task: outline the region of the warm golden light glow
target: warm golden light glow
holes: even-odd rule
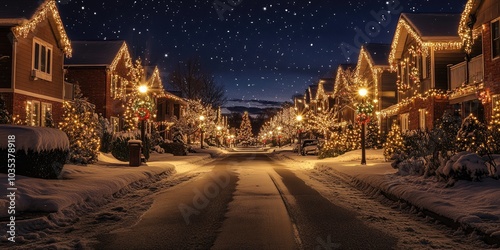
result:
[[[360,90],[359,88],[358,94],[362,97],[363,97],[367,96],[368,92],[369,91],[365,88],[361,88]]]
[[[144,94],[148,92],[148,86],[144,85],[140,85],[142,86],[139,86],[138,91],[139,89],[139,92]]]
[[[303,119],[302,115],[298,115],[296,118],[297,121],[301,122]]]

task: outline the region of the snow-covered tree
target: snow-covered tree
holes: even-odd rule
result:
[[[400,127],[399,126],[396,122],[394,122],[391,127],[391,129],[388,134],[386,142],[384,144],[384,153],[383,153],[386,160],[390,160],[391,159],[395,156],[401,154],[402,151],[404,146],[403,144],[403,140]]]
[[[0,94],[0,124],[9,124],[12,122],[12,118],[10,113],[8,111],[6,106],[6,102],[3,96],[3,95]]]
[[[240,123],[240,128],[237,135],[238,140],[242,141],[246,141],[250,140],[253,136],[252,131],[252,127],[248,112],[245,111],[243,115],[241,125]]]
[[[75,85],[75,99],[72,101],[65,101],[63,106],[64,110],[62,121],[59,125],[59,128],[67,134],[70,144],[70,162],[78,164],[89,164],[97,162],[98,158],[100,142],[98,131],[98,118],[95,112],[95,107],[84,98],[80,90],[79,85]]]
[[[460,128],[457,134],[456,141],[456,145],[459,151],[467,151],[476,153],[481,155],[486,153],[487,129],[485,125],[478,120],[473,114],[471,114],[464,119]]]
[[[187,136],[188,140],[188,143],[190,143],[190,139],[192,135],[198,132],[203,129],[205,138],[208,138],[208,136],[216,133],[216,128],[217,112],[209,105],[205,105],[199,100],[187,100],[187,106],[184,115],[179,119],[174,119],[174,126],[179,129],[182,134]],[[200,116],[204,117],[203,121],[200,120]]]

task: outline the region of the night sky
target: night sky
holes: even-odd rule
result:
[[[248,100],[252,99],[278,101],[287,101],[296,93],[303,93],[309,84],[321,77],[326,77],[334,71],[339,63],[354,62],[358,59],[356,54],[348,55],[341,50],[349,45],[355,48],[356,26],[371,42],[390,43],[398,18],[397,11],[384,15],[378,30],[367,24],[378,21],[371,13],[379,13],[382,9],[387,10],[389,6],[396,6],[395,10],[406,12],[435,12],[460,13],[467,0],[436,0],[382,1],[378,0],[356,1],[341,0],[337,1],[314,0],[308,1],[262,0],[111,0],[58,0],[59,8],[68,34],[71,40],[127,40],[134,56],[139,56],[149,64],[158,65],[163,72],[164,79],[176,64],[180,61],[199,56],[204,64],[214,75],[217,82],[224,84],[229,98]],[[218,6],[219,12],[215,9],[214,4]]]

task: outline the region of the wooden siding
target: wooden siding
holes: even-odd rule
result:
[[[47,19],[38,24],[37,28],[25,38],[19,38],[17,46],[16,67],[16,89],[24,90],[35,93],[60,99],[63,100],[63,51],[58,47],[58,43],[48,19]],[[34,36],[52,45],[53,46],[52,59],[52,81],[48,81],[39,79],[35,80],[31,77],[32,65],[32,59],[33,42]]]
[[[106,67],[67,67],[66,79],[70,82],[75,83],[79,83],[83,96],[88,98],[89,102],[95,105],[96,109],[96,113],[100,113],[107,117],[106,106],[106,86],[107,78]]]
[[[435,89],[449,90],[448,81],[448,65],[450,64],[454,65],[459,63],[463,61],[466,54],[460,50],[455,50],[451,51],[435,51]]]
[[[13,35],[12,34],[9,27],[0,27],[0,58],[5,57],[2,59],[0,59],[0,88],[11,88],[12,78],[12,43],[10,38],[8,37]]]

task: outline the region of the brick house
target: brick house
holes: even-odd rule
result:
[[[65,88],[63,68],[64,57],[70,57],[72,53],[72,47],[64,28],[55,0],[36,1],[21,0],[4,3],[0,9],[0,92],[6,100],[7,108],[17,122],[25,122],[31,126],[44,126],[47,112],[51,113],[55,124],[61,121]]]
[[[448,65],[458,63],[463,60],[462,44],[457,31],[460,18],[460,14],[434,14],[422,13],[414,14],[404,13],[400,16],[392,43],[389,58],[391,69],[397,72],[396,84],[398,91],[398,104],[382,110],[383,115],[390,116],[397,115],[400,124],[403,131],[421,129],[432,129],[436,120],[440,118],[449,105],[447,92],[448,88]]]
[[[396,73],[390,70],[390,66],[388,62],[389,53],[391,48],[389,44],[378,44],[372,43],[363,45],[360,51],[355,74],[359,82],[365,83],[368,90],[368,101],[371,101],[374,107],[374,111],[372,115],[376,115],[378,118],[379,125],[381,132],[388,134],[387,133],[391,125],[391,117],[383,116],[381,115],[381,111],[397,103],[396,95],[397,89],[396,84],[397,77]]]
[[[500,2],[496,0],[469,0],[466,5],[461,17],[458,31],[464,45],[464,49],[467,54],[466,60],[450,67],[450,83],[452,92],[450,96],[450,101],[463,117],[471,113],[481,120],[487,121],[491,118],[493,109],[496,102],[500,100]]]
[[[72,44],[75,52],[72,58],[66,60],[64,67],[66,71],[66,81],[74,83],[78,83],[83,94],[96,108],[96,113],[102,114],[105,118],[109,119],[115,132],[121,130],[122,120],[125,110],[124,105],[126,101],[127,88],[131,87],[133,64],[126,41],[73,41]]]

